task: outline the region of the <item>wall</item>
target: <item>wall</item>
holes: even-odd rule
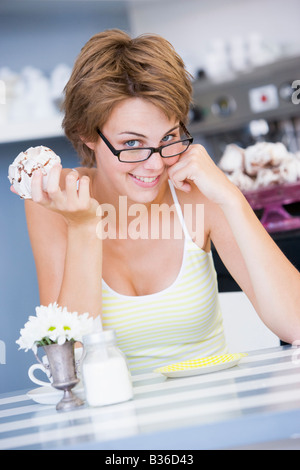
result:
[[[0,145],[0,211],[1,215],[0,248],[1,257],[0,274],[0,393],[16,390],[35,387],[27,376],[27,369],[35,360],[32,352],[19,351],[15,342],[19,336],[19,332],[27,320],[28,316],[35,313],[35,306],[39,304],[37,283],[34,262],[28,237],[24,211],[24,202],[10,192],[7,176],[8,167],[17,154],[31,146],[46,145],[53,149],[62,158],[63,166],[72,168],[78,165],[78,160],[69,143],[63,138],[36,140]],[[63,62],[71,65],[83,44],[94,34],[104,29],[116,27],[129,30],[129,23],[124,2],[66,1],[1,0],[0,7],[0,68],[7,65],[17,72],[26,65],[37,67],[47,73],[58,63]]]
[[[35,315],[35,306],[39,305],[39,298],[35,267],[28,234],[24,211],[24,201],[9,191],[10,184],[7,178],[7,168],[17,154],[31,146],[40,145],[40,141],[27,141],[14,144],[0,145],[0,204],[1,210],[0,251],[1,255],[0,276],[0,340],[4,341],[6,352],[5,364],[0,356],[0,393],[12,390],[23,389],[34,386],[27,376],[28,367],[35,361],[32,351],[18,350],[18,346],[15,342],[19,337],[19,333],[30,315]],[[43,139],[43,145],[53,148],[57,154],[61,156],[64,167],[72,168],[78,166],[78,161],[68,142],[62,138],[55,139]]]
[[[202,68],[205,55],[213,39],[218,38],[227,41],[236,36],[245,38],[252,32],[260,33],[265,40],[277,43],[290,50],[295,49],[300,51],[299,28],[298,22],[300,11],[300,0],[187,0],[183,1],[163,0],[159,2],[143,1],[136,0],[130,3],[130,14],[131,28],[134,35],[149,32],[160,34],[170,41],[177,51],[181,54],[192,73],[197,67]]]
[[[94,34],[108,28],[117,27],[128,31],[129,27],[126,4],[122,1],[66,0],[1,0],[0,5],[0,67],[4,65],[9,66],[18,72],[23,66],[30,65],[38,67],[45,72],[50,72],[57,63],[64,62],[72,66],[75,58],[86,41]]]

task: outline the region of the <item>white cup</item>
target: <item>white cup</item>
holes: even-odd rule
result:
[[[47,355],[44,355],[41,360],[43,364],[37,363],[30,366],[28,370],[28,375],[31,381],[38,385],[43,386],[51,386],[53,379],[51,376],[50,371]],[[81,379],[80,365],[81,359],[83,352],[83,347],[79,347],[75,349],[75,359],[76,371],[78,379]],[[35,377],[34,373],[37,369],[41,370],[47,375],[48,381],[43,381]]]

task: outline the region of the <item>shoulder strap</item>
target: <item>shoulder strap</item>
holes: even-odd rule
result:
[[[173,183],[172,184],[171,180],[168,180],[169,185],[174,203],[176,209],[184,234],[187,241],[192,241],[191,237],[187,229],[184,219],[181,207],[179,203],[175,189]]]

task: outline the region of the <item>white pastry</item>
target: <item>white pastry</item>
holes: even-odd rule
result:
[[[299,151],[294,154],[296,158],[300,161],[300,151]]]
[[[242,191],[249,191],[253,189],[254,185],[252,178],[247,175],[240,170],[237,170],[232,173],[226,175],[230,181],[234,184]]]
[[[252,176],[256,175],[260,169],[266,166],[271,164],[272,159],[271,150],[271,143],[262,142],[251,146],[245,149],[245,169],[246,173]]]
[[[285,146],[285,145],[280,142],[276,143],[274,143],[270,144],[269,149],[271,156],[271,164],[274,166],[280,165],[281,163],[290,158],[290,154]]]
[[[49,148],[42,146],[31,147],[24,152],[22,152],[16,157],[14,161],[9,167],[8,177],[10,182],[16,191],[23,199],[31,199],[31,178],[34,171],[38,169],[42,169],[43,179],[43,187],[46,191],[47,180],[50,169],[56,164],[61,163],[61,159]]]
[[[285,145],[280,142],[275,143],[265,142],[261,142],[248,147],[244,150],[234,144],[227,146],[223,155],[219,163],[219,167],[226,173],[229,179],[243,191],[254,190],[280,184],[290,183],[294,183],[300,180],[300,151],[296,154],[289,153]]]
[[[254,189],[258,189],[263,188],[274,185],[275,184],[279,184],[282,180],[281,174],[279,169],[265,168],[263,168],[258,171],[254,184]]]
[[[282,183],[295,183],[300,177],[300,160],[299,160],[295,158],[289,158],[280,165],[279,168],[281,180]]]
[[[250,175],[256,175],[260,169],[268,167],[277,167],[285,161],[290,158],[290,154],[284,144],[280,142],[275,143],[265,142],[261,142],[249,147],[245,151],[245,168],[246,172]]]
[[[243,149],[235,144],[231,144],[226,146],[224,153],[219,162],[218,166],[225,172],[231,173],[235,171],[244,169],[244,149]]]

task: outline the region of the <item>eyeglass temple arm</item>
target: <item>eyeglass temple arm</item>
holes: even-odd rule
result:
[[[98,128],[97,131],[97,132],[101,138],[105,143],[107,146],[115,156],[118,156],[120,152],[116,150],[106,138],[101,132]]]
[[[180,126],[181,126],[183,130],[189,138],[193,138],[192,137],[190,133],[187,129],[183,122],[181,120],[180,122]]]

